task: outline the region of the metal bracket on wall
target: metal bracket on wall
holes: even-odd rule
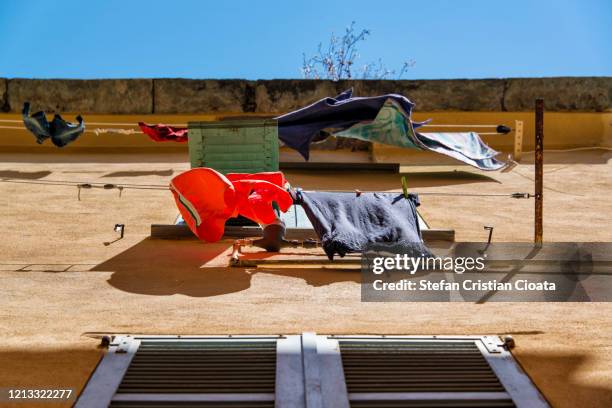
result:
[[[117,389],[122,382],[123,376],[129,367],[140,345],[140,340],[137,340],[130,336],[115,336],[114,340],[110,345],[107,353],[90,378],[88,384],[82,392],[74,406],[77,407],[87,408],[91,407],[109,407]]]

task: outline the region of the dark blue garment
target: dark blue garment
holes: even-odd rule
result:
[[[48,121],[44,112],[42,111],[37,112],[30,116],[29,114],[30,108],[29,102],[25,102],[23,107],[22,114],[25,127],[35,135],[37,143],[41,144],[46,140],[50,138],[53,144],[59,147],[63,147],[77,139],[85,131],[85,125],[81,115],[76,117],[78,124],[74,124],[66,121],[57,113],[51,122]]]
[[[82,117],[79,115],[76,117],[78,124],[74,124],[66,121],[58,114],[56,114],[53,119],[50,125],[51,133],[51,142],[58,147],[63,147],[75,141],[85,130],[85,126]]]
[[[363,252],[368,244],[377,243],[393,243],[403,246],[415,256],[430,256],[429,250],[422,241],[416,208],[419,204],[418,196],[411,194],[406,199],[403,194],[393,193],[362,193],[358,195],[354,193],[322,192],[302,191],[298,193],[297,202],[301,204],[306,214],[313,226],[329,259],[333,259],[336,253],[343,257],[346,253]]]
[[[332,132],[344,130],[363,121],[373,120],[388,99],[394,99],[409,115],[412,110],[414,104],[402,95],[392,94],[373,97],[352,97],[352,88],[333,98],[329,97],[320,100],[306,107],[286,114],[276,118],[278,122],[279,139],[286,145],[296,150],[307,160],[309,159],[309,148],[314,138],[324,129]],[[413,127],[417,127],[421,124],[415,123]]]
[[[37,112],[31,116],[29,115],[30,107],[29,102],[25,102],[23,108],[22,113],[24,125],[29,131],[35,135],[37,144],[41,144],[47,139],[51,138],[50,130],[50,126],[47,120],[45,113],[41,111]]]

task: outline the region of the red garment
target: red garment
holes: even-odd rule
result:
[[[163,124],[153,125],[149,125],[143,122],[139,122],[138,125],[144,134],[148,135],[153,141],[160,142],[172,141],[176,142],[183,143],[188,141],[188,128],[167,126]]]
[[[196,168],[180,174],[172,179],[170,183],[170,189],[173,194],[178,208],[184,220],[191,230],[198,238],[211,242],[218,241],[223,236],[225,223],[233,214],[237,203],[235,188],[226,177],[210,168]]]
[[[235,173],[225,176],[210,168],[195,168],[177,176],[170,182],[170,189],[174,195],[177,206],[189,228],[201,239],[211,242],[215,242],[223,236],[225,223],[228,218],[241,215],[260,224],[269,224],[275,221],[277,215],[271,203],[275,201],[282,212],[286,212],[294,202],[291,196],[285,189],[286,180],[282,172],[254,173],[255,174]]]
[[[237,213],[260,224],[269,224],[274,222],[277,217],[272,205],[273,201],[277,203],[282,212],[286,212],[293,204],[293,200],[290,195],[285,189],[265,180],[257,180],[243,179],[232,182],[236,190],[237,196]]]
[[[282,172],[279,171],[275,172],[271,172],[249,173],[229,173],[225,176],[231,181],[242,180],[262,180],[267,181],[276,185],[280,187],[284,187],[287,182]]]

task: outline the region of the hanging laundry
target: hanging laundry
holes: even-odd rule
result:
[[[37,143],[42,144],[45,140],[50,139],[52,143],[58,147],[64,147],[77,139],[85,130],[85,126],[82,118],[80,115],[76,117],[78,124],[74,124],[66,121],[59,114],[55,114],[52,121],[48,122],[44,111],[37,112],[30,116],[30,102],[25,102],[23,107],[22,114],[24,124],[26,128],[35,135]]]
[[[272,209],[272,202],[276,202],[282,212],[286,212],[294,202],[287,190],[288,183],[282,172],[262,172],[260,173],[230,173],[225,176],[233,183],[239,196],[237,212],[241,215],[261,225],[273,223],[276,219],[277,215]]]
[[[403,108],[407,112],[411,112],[414,104],[403,96],[393,94],[367,98],[352,97],[352,88],[333,98],[329,97],[320,100],[306,107],[277,117],[279,132],[279,139],[288,146],[294,148],[308,161],[309,155],[309,147],[313,140],[322,140],[321,132],[324,131],[323,135],[337,133],[361,122],[374,120],[384,104],[389,99],[395,99]]]
[[[231,181],[236,190],[238,200],[236,212],[241,215],[261,225],[273,224],[280,214],[276,214],[273,205],[273,201],[277,204],[280,211],[285,212],[292,206],[293,200],[290,194],[283,188],[273,183],[263,180],[242,179],[242,180]]]
[[[277,171],[275,172],[270,172],[248,173],[229,173],[225,175],[230,181],[245,180],[264,180],[284,188],[289,184],[281,171]]]
[[[431,256],[430,252],[422,240],[416,208],[419,204],[418,196],[411,194],[406,199],[403,194],[393,193],[362,193],[358,195],[353,193],[299,191],[297,195],[297,200],[302,206],[321,242],[324,250],[331,261],[336,253],[343,257],[346,253],[361,252],[371,243],[392,243],[404,246],[408,254],[414,256]]]
[[[353,97],[351,89],[333,98],[325,98],[306,107],[278,117],[279,137],[284,144],[297,150],[308,161],[310,144],[328,135],[352,138],[373,142],[420,150],[429,150],[444,154],[484,170],[497,170],[503,168],[506,164],[494,158],[498,153],[485,144],[476,132],[452,133],[417,133],[415,129],[429,122],[412,122],[411,115],[414,104],[403,95],[391,94],[373,97]]]
[[[499,170],[506,167],[507,163],[500,161],[495,158],[499,153],[485,144],[477,133],[473,132],[457,132],[455,133],[445,132],[443,133],[416,133],[418,140],[429,150],[446,155],[482,170]]]
[[[149,138],[157,142],[161,142],[172,141],[182,143],[188,142],[188,128],[180,127],[175,127],[162,124],[153,125],[149,125],[143,122],[139,122],[138,125],[142,131],[144,133],[149,136]]]
[[[76,117],[78,124],[76,125],[66,121],[57,113],[50,124],[51,142],[58,147],[63,147],[75,141],[85,130],[84,121],[80,115]]]
[[[172,179],[170,187],[180,212],[186,223],[198,238],[211,242],[218,241],[223,236],[225,223],[228,219],[240,215],[250,219],[260,224],[271,224],[277,217],[273,205],[274,201],[282,212],[286,212],[293,203],[293,199],[285,188],[286,181],[282,172],[277,172],[246,174],[239,173],[224,175],[210,168],[194,168],[179,175]]]
[[[236,191],[231,182],[223,175],[210,168],[196,168],[180,174],[171,180],[170,187],[180,212],[187,225],[198,238],[211,242],[218,241],[223,235],[226,220],[232,216],[236,207]]]
[[[45,113],[42,111],[37,112],[30,116],[30,102],[25,102],[23,107],[22,112],[23,121],[25,126],[29,131],[35,135],[37,144],[41,144],[47,139],[51,138],[50,131],[50,126],[47,120]]]

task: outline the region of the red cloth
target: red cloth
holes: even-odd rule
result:
[[[293,204],[293,200],[288,192],[277,185],[264,180],[237,180],[232,182],[236,190],[237,196],[237,213],[260,224],[269,224],[274,222],[276,218],[276,214],[272,206],[273,201],[277,203],[282,212],[286,212]]]
[[[144,134],[148,135],[151,139],[157,142],[161,142],[172,141],[176,142],[183,143],[188,141],[188,128],[178,127],[174,127],[162,124],[154,125],[149,125],[143,122],[139,122],[138,125]]]
[[[273,223],[277,216],[272,206],[272,202],[276,202],[282,212],[286,212],[294,202],[291,196],[284,187],[287,182],[282,172],[255,173],[253,174],[235,173],[225,176],[211,168],[195,168],[181,174],[172,179],[170,187],[180,212],[187,225],[199,238],[211,242],[217,241],[223,236],[225,223],[228,218],[241,215],[260,224],[268,224]]]
[[[282,172],[263,172],[259,173],[229,173],[226,176],[233,184],[236,189],[238,204],[235,212],[260,224],[270,224],[277,218],[272,206],[272,202],[275,201],[282,212],[286,212],[293,203],[291,196],[285,189],[286,180]]]
[[[178,208],[184,220],[191,230],[198,238],[211,242],[218,241],[223,235],[226,220],[233,215],[237,202],[235,188],[226,177],[212,169],[206,168],[196,168],[180,174],[172,179],[170,183],[170,188],[173,194]]]
[[[242,180],[262,180],[267,181],[276,185],[280,187],[284,187],[287,182],[282,172],[279,171],[275,172],[271,172],[249,173],[229,173],[225,176],[231,181]]]

